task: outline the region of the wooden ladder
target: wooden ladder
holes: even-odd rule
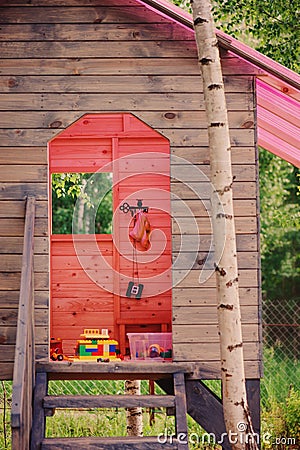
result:
[[[56,363],[56,374],[52,378],[49,369],[50,363],[44,371],[40,368],[36,375],[36,379],[33,402],[33,422],[31,436],[31,450],[62,449],[66,450],[93,449],[135,449],[139,450],[162,449],[175,449],[184,450],[188,449],[187,413],[184,371],[175,371],[168,376],[173,378],[174,395],[66,395],[52,396],[48,395],[48,379],[69,379],[65,375],[57,373],[60,363]],[[156,437],[93,437],[71,438],[66,437],[54,438],[46,438],[46,417],[54,414],[56,408],[118,408],[144,407],[151,408],[160,407],[171,408],[175,409],[176,436]],[[130,374],[119,373],[117,377],[115,373],[113,379],[128,379]],[[100,379],[93,373],[84,373],[84,379]],[[112,379],[111,373],[107,373],[107,378],[101,373],[101,379]],[[147,379],[145,374],[140,374],[142,379]],[[147,377],[153,379],[153,374]],[[133,379],[133,373],[130,378]]]

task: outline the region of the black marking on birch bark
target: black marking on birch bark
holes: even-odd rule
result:
[[[233,216],[229,214],[219,213],[216,216],[217,220],[219,218],[223,218],[231,220],[233,219]],[[219,193],[220,195],[220,192]]]
[[[225,125],[225,123],[221,122],[212,122],[211,124],[210,122],[210,127],[214,127],[214,128],[216,127],[217,128],[226,126]]]
[[[137,417],[142,415],[142,414],[141,410],[140,412],[132,412],[130,413],[130,417]],[[131,411],[132,408],[126,408],[127,411]],[[129,427],[132,428],[132,426],[128,425],[127,428]]]
[[[135,393],[133,394],[134,396],[137,391],[138,390],[136,386],[126,386],[126,391],[129,391]]]
[[[220,304],[218,307],[218,309],[222,309],[233,310],[233,305],[229,304]]]
[[[241,343],[233,345],[230,345],[226,348],[230,351],[228,352],[232,352],[234,349],[243,347],[243,343],[241,341]]]
[[[221,276],[225,276],[226,274],[226,272],[224,268],[220,268],[215,264],[214,263],[215,269],[215,271],[220,273]]]
[[[233,284],[234,283],[238,282],[238,277],[234,278],[234,279],[229,281],[226,283],[226,287],[231,287]]]
[[[208,90],[210,91],[216,89],[216,90],[221,89],[222,89],[222,85],[220,84],[212,84],[208,86]]]
[[[198,61],[203,65],[210,65],[208,64],[212,63],[212,59],[208,58],[203,58]]]
[[[197,26],[198,24],[207,23],[208,23],[208,20],[204,18],[200,17],[197,17],[194,21],[194,25]]]
[[[234,405],[237,406],[243,406],[244,402],[242,401],[240,402],[235,402]]]
[[[250,410],[248,405],[246,405],[244,399],[242,399],[241,404],[243,408],[245,413],[247,416],[248,418],[250,415]]]

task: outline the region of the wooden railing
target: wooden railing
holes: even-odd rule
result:
[[[12,438],[12,450],[29,450],[30,442],[30,435],[32,420],[32,396],[34,387],[35,371],[34,328],[34,294],[33,277],[34,233],[35,211],[35,197],[28,197],[26,203],[24,238],[21,275],[19,305],[17,329],[14,366],[11,416]]]

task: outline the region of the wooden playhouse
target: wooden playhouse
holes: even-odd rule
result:
[[[0,378],[17,381],[12,422],[15,440],[22,439],[19,448],[27,448],[32,419],[31,410],[22,411],[22,398],[31,403],[32,381],[36,372],[33,425],[34,448],[50,448],[44,437],[45,414],[58,405],[45,398],[48,378],[158,378],[167,392],[172,393],[174,388],[178,430],[186,430],[185,409],[208,431],[220,436],[224,430],[221,402],[202,384],[201,379],[220,378],[219,340],[217,326],[215,278],[211,264],[213,241],[210,214],[209,156],[203,94],[191,17],[165,0],[37,0],[1,1],[0,60],[1,95],[0,110],[1,143],[0,162],[0,238],[2,254],[0,272]],[[234,182],[233,186],[246,378],[255,427],[259,430],[259,379],[262,375],[261,342],[258,174],[257,151],[258,144],[295,164],[299,164],[297,111],[299,98],[299,76],[226,35],[218,32],[230,126]],[[55,173],[86,173],[93,182],[99,174],[109,174],[111,182],[113,223],[111,233],[81,232],[54,234],[52,226],[51,179]],[[107,329],[110,337],[119,342],[121,354],[129,354],[128,333],[172,333],[172,362],[149,364],[138,360],[104,364],[85,362],[50,362],[49,355],[51,338],[63,340],[64,353],[71,355],[83,329]],[[148,219],[150,242],[144,247],[132,238],[137,213]],[[95,404],[107,404],[99,396]],[[174,378],[174,387],[168,378]]]

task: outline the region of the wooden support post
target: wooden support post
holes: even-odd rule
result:
[[[45,396],[47,395],[48,385],[47,373],[40,372],[36,374],[36,379],[34,392],[33,411],[33,423],[31,435],[31,445],[30,450],[39,450],[41,447],[41,443],[45,436],[45,429],[46,423],[45,412],[43,406],[43,401]]]
[[[249,408],[252,419],[253,426],[255,433],[257,433],[258,442],[260,442],[259,435],[260,437],[260,427],[261,423],[260,410],[260,379],[246,379],[246,384],[248,403]]]
[[[191,380],[187,380],[186,385],[187,410],[191,417],[199,423],[205,430],[208,434],[208,438],[214,439],[222,445],[223,450],[232,450],[226,433],[226,431],[223,413],[223,407],[220,399],[207,387],[200,381]]]
[[[174,383],[175,405],[176,432],[177,436],[179,450],[185,450],[189,448],[188,443],[188,438],[187,415],[186,395],[185,388],[185,380],[184,373],[178,372],[179,373],[174,373],[173,377]]]

